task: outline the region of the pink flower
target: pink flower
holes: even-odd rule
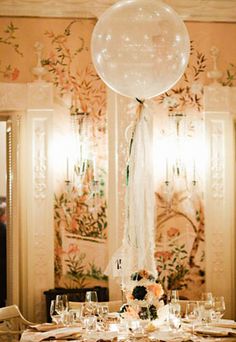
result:
[[[171,259],[172,255],[172,253],[168,251],[160,251],[155,253],[155,257],[158,258],[162,257],[164,262],[170,259]]]
[[[77,229],[77,224],[78,226],[76,219],[73,218],[71,224],[71,229],[72,231],[76,231]]]
[[[57,246],[56,248],[55,246],[55,255],[59,256],[63,254],[65,254],[65,250],[64,252],[61,246]]]
[[[19,69],[15,68],[14,69],[11,75],[11,80],[13,81],[17,79],[19,75],[20,71],[19,73]]]
[[[154,296],[160,298],[164,293],[163,289],[161,285],[162,284],[150,284],[152,285],[148,285],[147,288],[148,290],[154,294]]]
[[[174,236],[179,235],[179,229],[174,227],[172,227],[168,229],[167,234],[169,237],[173,237]]]
[[[74,244],[70,244],[67,252],[68,254],[75,253],[73,254],[78,253],[79,253],[79,249],[78,245]]]

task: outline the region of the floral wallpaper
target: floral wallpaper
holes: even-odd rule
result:
[[[82,139],[77,142],[75,154],[79,156],[76,163],[71,159],[70,150],[64,153],[58,148],[58,158],[63,158],[59,167],[55,171],[54,194],[55,262],[55,287],[81,287],[93,285],[107,286],[108,279],[103,273],[108,263],[107,236],[109,228],[107,224],[107,180],[108,162],[106,104],[106,91],[104,85],[97,75],[91,62],[90,47],[90,40],[95,20],[40,18],[12,18],[2,17],[0,29],[0,82],[29,82],[33,81],[32,68],[36,66],[37,60],[34,50],[34,45],[42,44],[41,62],[46,71],[45,79],[53,83],[55,90],[55,104],[54,125],[55,135],[70,135],[75,138],[81,135]],[[172,162],[167,176],[165,162],[162,166],[162,175],[157,179],[155,188],[156,204],[156,250],[155,254],[160,279],[166,291],[175,288],[181,289],[181,294],[189,298],[197,297],[204,288],[205,274],[204,235],[204,197],[202,183],[200,161],[194,168],[195,176],[192,169],[184,172],[183,167]],[[210,53],[211,46],[218,46],[221,52],[218,67],[224,72],[221,82],[227,86],[236,86],[236,64],[235,60],[236,50],[233,39],[236,30],[234,24],[216,23],[189,23],[187,25],[191,39],[191,56],[188,68],[181,80],[175,87],[154,100],[157,110],[154,122],[154,128],[158,142],[170,135],[170,124],[177,137],[183,131],[190,141],[203,136],[203,85],[208,84],[207,70],[214,68]],[[86,144],[90,148],[85,151]]]
[[[107,201],[106,194],[108,157],[107,152],[106,93],[105,86],[96,73],[91,62],[90,47],[90,40],[91,34],[96,20],[48,19],[33,20],[29,19],[3,18],[4,28],[0,34],[1,59],[0,69],[1,81],[17,81],[30,82],[34,79],[30,72],[37,63],[37,50],[35,58],[34,48],[39,48],[42,53],[40,56],[41,64],[45,69],[45,79],[53,83],[55,87],[55,101],[56,105],[54,123],[54,135],[59,139],[71,135],[75,144],[72,151],[59,151],[57,157],[63,159],[58,168],[55,167],[54,198],[55,256],[55,287],[64,287],[107,286],[108,277],[103,273],[107,263]],[[30,24],[32,30],[25,35],[26,23]],[[27,45],[30,45],[31,54],[27,54]],[[61,168],[66,168],[67,159],[67,172],[61,172]],[[24,73],[26,64],[29,69]],[[10,58],[4,57],[10,54]]]
[[[204,53],[198,50],[194,41],[191,41],[191,50],[189,64],[180,82],[172,89],[155,99],[161,107],[164,114],[159,114],[159,118],[163,116],[162,120],[154,119],[154,126],[156,125],[155,137],[159,143],[163,140],[171,146],[167,152],[163,151],[168,165],[164,164],[164,178],[160,179],[155,189],[156,201],[156,250],[155,255],[160,279],[166,292],[172,289],[181,290],[181,295],[188,298],[199,298],[204,289],[205,278],[204,237],[204,199],[202,185],[202,176],[198,166],[198,158],[194,152],[194,144],[199,141],[203,141],[203,82],[202,78],[206,70],[206,63],[207,59]],[[190,149],[186,149],[184,145],[189,145]]]

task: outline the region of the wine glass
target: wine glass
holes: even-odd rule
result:
[[[225,306],[225,301],[223,296],[218,296],[220,297],[213,297],[213,306],[214,314],[214,318],[218,321],[222,318],[225,312],[226,307]]]
[[[69,303],[68,300],[67,295],[57,295],[55,301],[55,308],[57,312],[60,316],[62,321],[64,321],[64,313],[68,312],[69,307]]]
[[[211,322],[212,321],[213,307],[213,296],[211,292],[205,292],[207,293],[202,293],[202,301],[203,313],[202,311],[203,317],[203,321],[207,324]]]
[[[177,302],[173,302],[169,304],[169,325],[171,329],[178,330],[180,328],[181,324],[181,306]]]
[[[96,291],[87,291],[85,295],[86,310],[92,315],[95,315],[97,307],[98,300],[97,293]]]
[[[96,291],[86,291],[85,298],[85,302],[96,302],[97,304],[98,300],[97,293]]]
[[[186,308],[185,317],[191,325],[192,331],[193,333],[195,325],[199,323],[201,319],[200,316],[199,303],[194,301],[193,302],[189,302],[186,304]]]
[[[61,316],[56,309],[56,302],[55,300],[51,300],[50,307],[50,316],[52,320],[52,322],[56,322],[54,323],[59,324],[60,320],[61,320]]]
[[[64,295],[57,295],[56,298],[56,305],[58,313],[62,313],[69,310],[69,303],[67,295],[63,294]]]
[[[173,290],[171,291],[171,295],[170,302],[173,303],[177,303],[175,302],[179,301],[179,295],[178,290]]]

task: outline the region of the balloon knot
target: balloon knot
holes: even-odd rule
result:
[[[135,99],[139,102],[139,103],[143,105],[145,101],[146,100],[142,100],[138,98]]]

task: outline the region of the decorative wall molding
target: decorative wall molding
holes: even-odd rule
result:
[[[43,292],[54,286],[54,246],[53,211],[52,161],[50,152],[52,139],[52,128],[53,112],[51,108],[46,107],[43,109],[28,109],[25,119],[26,134],[25,134],[22,152],[25,156],[25,161],[28,166],[27,171],[27,184],[25,184],[25,203],[28,209],[21,212],[25,219],[27,230],[23,233],[26,237],[27,249],[27,267],[22,275],[27,281],[27,289],[28,296],[24,293],[27,300],[24,307],[24,311],[31,321],[45,321],[45,301],[43,297]]]
[[[34,195],[35,199],[44,199],[46,196],[46,191],[47,185],[46,183],[47,167],[46,134],[46,124],[45,120],[34,120],[34,148],[33,152],[34,158],[33,163],[34,191]]]
[[[223,122],[222,121],[212,120],[210,127],[211,133],[211,139],[210,137],[211,145],[211,169],[210,167],[211,173],[210,177],[211,181],[212,194],[213,198],[219,198],[219,199],[224,197],[224,171],[225,173],[224,166],[224,134],[225,134]]]
[[[34,82],[26,84],[14,84],[0,83],[0,114],[5,120],[9,118],[11,133],[9,139],[12,155],[11,159],[12,167],[9,177],[12,181],[12,211],[8,233],[10,237],[8,241],[8,304],[18,304],[24,316],[33,321],[45,321],[46,316],[45,301],[43,294],[44,291],[54,287],[54,240],[53,217],[53,197],[52,166],[53,162],[51,153],[52,147],[53,95],[53,85],[45,82]]]
[[[3,110],[8,110],[6,111],[13,110],[22,110],[26,108],[27,96],[27,88],[26,84],[22,84],[4,83],[0,83],[0,111]]]
[[[82,17],[86,18],[93,17],[97,17],[118,0],[56,0],[52,2],[51,0],[1,0],[0,7],[0,12],[2,16],[21,16],[62,17]],[[236,4],[234,0],[165,0],[165,2],[175,9],[178,14],[185,20],[194,21],[203,21],[236,22]]]
[[[28,88],[28,99],[27,108],[30,109],[37,109],[52,108],[53,106],[53,88],[51,84],[46,82],[39,82],[35,81],[37,82],[29,83],[27,84]]]
[[[226,300],[226,317],[235,317],[235,245],[235,171],[235,139],[234,118],[232,110],[234,106],[232,99],[236,89],[222,86],[216,83],[209,86],[204,87],[206,144],[206,168],[205,191],[205,225],[206,255],[206,290],[212,292],[216,295],[223,295]]]

